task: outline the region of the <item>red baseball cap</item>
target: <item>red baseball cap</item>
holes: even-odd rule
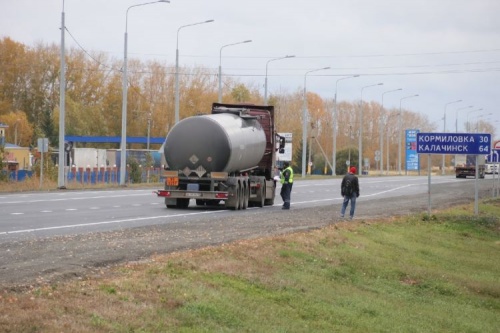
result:
[[[351,168],[350,166],[349,172],[353,174],[356,174],[357,170],[356,167],[352,166]]]

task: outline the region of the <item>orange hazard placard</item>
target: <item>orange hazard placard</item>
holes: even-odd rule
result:
[[[166,185],[169,186],[177,186],[179,185],[179,181],[178,177],[168,177],[166,180]]]

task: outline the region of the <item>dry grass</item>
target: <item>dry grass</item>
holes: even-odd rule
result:
[[[245,240],[219,246],[155,256],[144,262],[131,263],[103,271],[101,275],[61,284],[33,287],[21,292],[5,291],[0,295],[0,332],[6,332],[248,332],[252,331],[265,332],[333,332],[381,332],[386,331],[445,332],[468,331],[494,332],[498,325],[500,290],[497,279],[500,268],[497,258],[500,253],[498,219],[486,218],[461,222],[453,219],[453,213],[432,222],[409,216],[404,220],[341,223],[317,230],[254,240]],[[498,216],[500,200],[489,202],[490,210]],[[468,256],[457,256],[457,251]]]

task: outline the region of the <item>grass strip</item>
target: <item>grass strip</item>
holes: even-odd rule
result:
[[[240,241],[231,244],[153,257],[150,262],[121,265],[105,276],[47,286],[37,286],[25,292],[4,291],[0,296],[0,332],[329,332],[498,332],[500,323],[500,200],[484,200],[481,205],[481,216],[473,216],[471,206],[461,206],[431,216],[418,215],[389,220],[349,222],[334,224],[319,230],[261,239]]]

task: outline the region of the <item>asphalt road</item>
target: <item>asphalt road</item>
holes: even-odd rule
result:
[[[162,199],[152,193],[153,189],[127,189],[92,191],[66,191],[0,194],[0,286],[22,285],[52,281],[70,276],[81,276],[103,266],[133,260],[141,260],[155,253],[166,253],[178,250],[219,244],[240,239],[260,237],[316,228],[338,222],[341,202],[340,191],[341,179],[303,180],[298,178],[293,186],[291,211],[281,211],[282,201],[277,194],[274,207],[252,208],[242,211],[197,207],[193,199],[188,209],[166,209]],[[401,176],[397,177],[364,177],[360,178],[361,194],[357,204],[356,219],[361,220],[427,211],[428,199],[428,178],[424,176],[416,177]],[[456,179],[451,176],[432,177],[431,194],[432,209],[439,208],[458,203],[471,202],[474,198],[474,179]],[[492,181],[491,176],[478,182],[481,196],[491,196]]]
[[[230,214],[244,215],[245,212],[211,208],[197,207],[194,200],[191,200],[189,209],[166,209],[162,199],[153,194],[151,188],[130,190],[82,191],[71,191],[7,194],[0,195],[0,241],[32,235],[41,236],[54,236],[107,231],[166,223],[197,218],[201,215],[210,215],[209,219],[217,219]],[[397,177],[362,178],[361,185],[362,195],[359,199],[360,206],[365,201],[376,199],[396,197],[410,193],[420,196],[428,192],[428,177]],[[340,179],[314,180],[302,181],[298,178],[293,187],[292,198],[293,208],[301,208],[330,205],[341,202],[340,191]],[[454,177],[438,177],[432,181],[433,186],[458,182]],[[274,207],[280,207],[282,203],[278,193]],[[471,179],[462,182],[470,184]]]

